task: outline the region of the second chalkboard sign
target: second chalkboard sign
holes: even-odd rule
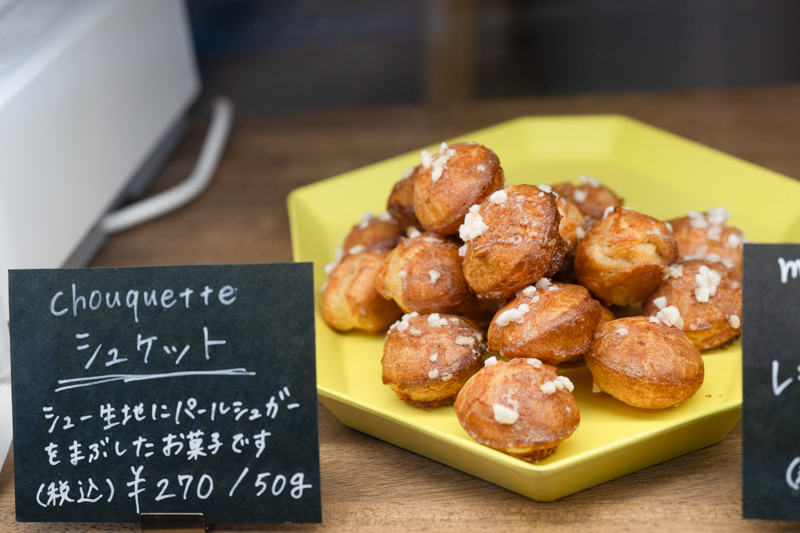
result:
[[[140,513],[202,512],[208,522],[319,522],[321,517],[312,279],[311,264],[291,264],[12,271],[10,275],[10,322],[13,387],[16,512],[17,521],[137,521]]]
[[[800,245],[763,245],[747,244],[744,248],[743,307],[743,372],[743,514],[745,518],[800,520],[800,408],[800,304]]]

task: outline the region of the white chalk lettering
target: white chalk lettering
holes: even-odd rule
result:
[[[170,498],[176,497],[176,494],[166,494],[166,492],[169,482],[166,478],[162,478],[156,485],[162,489],[156,497],[154,501],[161,501]]]
[[[286,485],[287,480],[285,476],[279,474],[274,478],[271,490],[272,494],[276,496],[280,495],[283,491]]]
[[[135,322],[139,323],[138,322],[138,305],[139,291],[133,290],[129,290],[126,296],[126,304],[129,309],[133,308]]]
[[[95,289],[82,294],[76,283],[71,284],[72,298],[71,304],[73,316],[77,317],[81,311],[99,311],[104,308],[109,309],[123,306],[123,299],[120,293],[124,294],[124,302],[126,307],[131,310],[135,323],[139,322],[139,308],[141,302],[146,307],[161,307],[165,310],[172,308],[180,300],[184,301],[182,309],[189,309],[196,298],[200,297],[206,306],[214,304],[210,297],[216,290],[206,285],[202,291],[198,293],[192,287],[185,287],[176,296],[176,291],[169,289],[162,290],[160,294],[157,289],[144,289],[132,288],[125,291],[106,291],[104,299],[102,291]],[[49,310],[53,316],[62,316],[68,313],[69,309],[61,299],[66,293],[61,290],[54,293],[50,301]],[[217,299],[221,305],[229,306],[236,301],[238,289],[230,285],[225,285],[216,291]]]
[[[148,338],[144,339],[140,333],[137,336],[137,351],[139,351],[143,345],[146,345],[146,349],[144,357],[144,361],[145,365],[148,361],[148,357],[152,346],[153,341],[157,340],[157,336],[152,336]]]
[[[268,472],[265,472],[258,475],[255,483],[255,487],[260,489],[255,496],[260,496],[268,489],[268,485],[264,481],[265,477],[266,478],[272,475]]]
[[[226,285],[220,289],[218,297],[220,302],[224,305],[230,305],[234,302],[236,298],[235,294],[236,290],[232,286]]]
[[[205,305],[208,306],[209,304],[208,299],[209,295],[213,293],[213,291],[209,286],[205,286],[204,290],[201,292],[201,296],[203,297]]]
[[[166,309],[170,308],[176,303],[174,299],[174,295],[173,290],[167,289],[162,292],[161,299],[161,305]]]
[[[115,292],[114,294],[114,298],[112,301],[110,298],[110,293],[106,293],[106,304],[109,309],[113,308],[114,307],[121,306],[121,304],[119,296],[119,292]]]
[[[78,481],[80,496],[76,503],[95,503],[102,498],[102,494],[98,494],[95,498],[91,498],[93,490],[97,490],[99,493],[99,488],[95,484],[91,476],[88,481],[89,483],[89,487],[87,492],[84,496],[83,484],[82,481]]]
[[[795,457],[790,464],[786,471],[785,478],[787,485],[794,490],[800,490],[800,471],[796,471],[800,465],[800,457]]]
[[[778,385],[779,362],[777,360],[773,360],[772,365],[772,387],[774,395],[778,396],[791,384],[793,380],[792,378],[788,378],[781,383]]]
[[[193,290],[187,287],[186,289],[179,294],[179,296],[184,298],[185,300],[185,306],[188,310],[189,306],[189,299],[190,295],[194,292]]]
[[[184,475],[178,475],[178,485],[184,488],[183,499],[186,501],[189,488],[193,480],[193,476],[188,474]],[[186,481],[186,485],[184,486],[184,481]]]
[[[781,281],[785,285],[788,281],[789,273],[794,280],[800,276],[800,259],[786,261],[782,257],[777,259],[780,267]]]
[[[138,487],[147,480],[141,476],[141,474],[143,469],[143,465],[136,469],[132,466],[131,468],[131,472],[134,476],[134,480],[125,484],[129,487],[133,487],[132,492],[128,493],[128,497],[132,497],[135,499],[136,509],[136,515],[140,514],[139,498],[139,494],[145,491],[145,487]]]
[[[208,328],[204,326],[203,329],[204,335],[205,357],[207,360],[210,359],[208,347],[214,345],[222,345],[226,344],[226,340],[209,340]]]
[[[301,471],[292,476],[290,483],[293,487],[290,493],[293,499],[301,499],[304,490],[312,488],[312,484],[304,484],[304,475]]]
[[[77,388],[96,385],[114,381],[121,381],[125,383],[132,382],[167,378],[193,376],[255,376],[256,372],[250,372],[243,368],[233,368],[229,369],[204,371],[183,371],[167,373],[151,374],[114,374],[86,377],[74,378],[59,380],[58,384],[62,386],[55,389],[55,392]]]
[[[84,368],[87,369],[89,368],[96,357],[99,351],[103,344],[99,344],[91,357],[87,362]],[[83,347],[78,347],[79,351]]]
[[[41,501],[40,496],[45,487],[45,483],[41,483],[39,488],[37,492],[36,498],[37,504],[43,507],[47,507],[47,505]]]
[[[119,352],[116,348],[113,348],[107,352],[112,358],[104,364],[108,367],[113,365],[127,361],[127,358],[118,358]]]
[[[155,306],[158,304],[156,291],[152,289],[148,296],[148,291],[143,291],[143,298],[145,306]]]
[[[249,467],[245,467],[243,471],[241,473],[237,480],[229,492],[229,497],[232,497],[236,489],[240,483],[249,471]]]
[[[82,301],[83,309],[86,309],[86,299],[84,296],[80,296],[76,297],[76,285],[72,284],[73,315],[77,317],[78,303]]]
[[[63,295],[63,291],[58,291],[53,297],[51,301],[50,309],[51,313],[55,316],[60,316],[68,312],[68,308],[66,307],[59,311],[56,311],[55,308],[56,302],[59,297]]]
[[[213,491],[214,487],[213,480],[208,474],[203,474],[200,479],[198,483],[196,492],[199,499],[206,499],[210,496]],[[203,483],[207,481],[208,489],[203,494]]]

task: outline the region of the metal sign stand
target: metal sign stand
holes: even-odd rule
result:
[[[142,513],[140,516],[140,525],[142,533],[206,533],[206,528],[203,513]]]

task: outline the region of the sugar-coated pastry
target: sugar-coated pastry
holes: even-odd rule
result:
[[[387,210],[399,223],[401,227],[418,226],[418,221],[414,211],[413,199],[415,182],[421,166],[408,168],[400,181],[395,184],[390,194],[387,204]]]
[[[443,142],[438,151],[432,154],[422,150],[422,164],[414,185],[414,211],[420,223],[426,230],[443,234],[456,234],[467,213],[471,206],[480,203],[495,191],[501,189],[504,184],[504,175],[498,158],[491,150],[477,143],[459,143],[448,145]]]
[[[576,205],[576,204],[561,195],[557,195],[556,202],[561,218],[559,229],[559,233],[566,243],[566,252],[568,253],[575,248],[580,240],[585,236],[584,221],[583,215]]]
[[[553,190],[565,198],[574,202],[578,208],[586,217],[586,230],[602,218],[606,209],[610,207],[622,207],[623,199],[617,196],[612,190],[600,183],[597,179],[587,176],[580,176],[578,187],[569,182],[560,183],[552,186]]]
[[[737,339],[741,333],[742,299],[741,277],[732,269],[725,266],[720,262],[712,262],[701,260],[691,260],[687,262],[675,264],[665,269],[665,278],[660,287],[643,302],[642,311],[645,316],[656,316],[659,311],[668,306],[676,306],[684,322],[682,329],[700,350],[718,347]]]
[[[372,212],[364,212],[359,223],[353,227],[349,234],[344,238],[343,249],[345,253],[357,253],[365,248],[383,248],[390,249],[396,246],[403,229],[398,222],[387,211],[376,217]]]
[[[376,289],[385,298],[394,300],[404,312],[433,313],[459,313],[471,305],[476,299],[465,279],[462,267],[463,260],[458,253],[459,245],[453,239],[436,234],[416,232],[413,238],[402,237],[398,246],[390,252],[376,276]]]
[[[595,392],[603,391],[632,406],[650,409],[659,409],[677,405],[693,396],[702,385],[704,378],[704,364],[699,350],[680,328],[682,324],[680,314],[675,307],[664,307],[656,317],[628,317],[608,322],[597,329],[592,350],[586,356],[586,363],[592,374]]]
[[[550,277],[557,272],[563,260],[566,246],[559,233],[560,216],[554,194],[530,185],[515,185],[495,192],[481,204],[471,207],[460,229],[460,236],[464,243],[464,273],[467,281],[479,298],[492,299],[502,299],[512,297],[519,291],[545,277]]]
[[[360,221],[345,237],[343,244],[335,249],[335,260],[325,266],[324,272],[330,276],[344,256],[358,254],[370,249],[392,249],[397,245],[402,230],[398,222],[387,211],[376,217],[373,212],[363,212]]]
[[[419,315],[415,312],[404,316],[388,330],[381,362],[383,383],[389,385],[400,399],[422,407],[433,407],[444,404],[451,404],[466,381],[480,369],[482,356],[485,350],[484,334],[468,319],[452,315],[440,314]]]
[[[738,228],[725,224],[731,215],[725,207],[717,207],[702,213],[690,211],[688,216],[670,221],[678,247],[679,258],[684,261],[695,259],[706,259],[712,261],[719,261],[729,268],[734,268],[738,274],[742,276],[742,264],[743,250],[742,246],[747,240]]]
[[[335,329],[342,331],[357,329],[373,333],[384,331],[403,314],[394,301],[384,299],[374,287],[376,273],[388,254],[388,250],[378,248],[364,251],[360,253],[347,255],[340,260],[331,273],[330,278],[323,287],[322,296],[323,315],[327,323]]]
[[[550,282],[545,278],[525,289],[514,299],[501,308],[492,321],[488,331],[489,351],[499,354],[505,358],[534,357],[547,364],[556,365],[585,353],[591,349],[594,331],[603,314],[602,305],[592,298],[588,290],[582,286]]]
[[[468,434],[479,443],[529,462],[536,462],[552,454],[560,443],[573,434],[580,422],[579,408],[572,394],[573,386],[569,379],[556,373],[556,368],[533,358],[515,359],[507,363],[490,358],[485,366],[469,380],[458,395],[454,407],[459,422]]]
[[[664,266],[674,263],[677,258],[677,245],[666,223],[626,208],[609,208],[607,216],[596,224],[586,235],[579,245],[575,257],[575,274],[580,284],[584,285],[597,297],[607,304],[623,306],[642,301],[660,285]]]

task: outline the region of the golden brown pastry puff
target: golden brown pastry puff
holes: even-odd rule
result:
[[[577,188],[570,182],[559,183],[552,186],[554,191],[575,203],[580,210],[587,218],[587,229],[602,218],[606,209],[623,205],[623,199],[617,196],[612,190],[600,183],[597,179],[587,176],[580,176]]]
[[[415,181],[421,167],[419,166],[407,168],[401,180],[395,184],[390,194],[387,204],[387,212],[391,214],[399,223],[402,228],[419,225],[414,211],[413,198]]]
[[[489,358],[485,367],[469,380],[458,395],[455,404],[455,412],[459,422],[468,434],[479,443],[528,462],[536,462],[555,452],[557,446],[577,429],[580,421],[579,409],[572,395],[573,385],[567,377],[557,375],[555,368],[534,358],[515,359],[509,362],[496,362],[495,358]]]
[[[659,288],[647,298],[643,304],[642,311],[645,316],[656,316],[659,311],[668,306],[674,306],[679,310],[684,322],[683,330],[697,347],[702,350],[719,347],[737,338],[741,333],[742,299],[741,278],[733,269],[725,267],[721,262],[713,262],[698,260],[692,260],[682,264],[675,264],[666,269],[665,279]]]
[[[388,249],[373,249],[343,257],[334,268],[328,281],[323,285],[322,296],[323,315],[327,323],[335,329],[342,331],[357,329],[373,333],[384,331],[403,314],[394,301],[384,299],[374,287],[376,273],[388,254]]]
[[[394,300],[404,312],[431,313],[435,312],[450,313],[459,313],[471,305],[475,299],[463,275],[462,260],[458,253],[459,245],[453,239],[430,233],[423,233],[411,238],[402,237],[398,246],[391,251],[381,266],[375,279],[376,289],[385,298]]]
[[[519,291],[545,277],[551,277],[560,268],[565,252],[565,244],[559,233],[560,216],[554,195],[531,185],[515,185],[495,192],[479,206],[473,206],[465,217],[460,230],[460,237],[466,243],[462,249],[464,254],[464,274],[470,286],[480,299],[500,299],[512,297]]]
[[[700,352],[681,329],[681,317],[676,307],[665,307],[657,317],[631,317],[614,320],[602,325],[596,332],[592,351],[586,355],[586,363],[593,376],[593,392],[603,391],[632,406],[651,409],[659,409],[678,405],[695,394],[704,381],[704,365]]]
[[[679,257],[684,261],[695,259],[708,259],[714,261],[721,261],[725,266],[735,269],[738,274],[742,276],[742,262],[743,250],[742,246],[747,240],[739,229],[725,224],[731,215],[725,207],[718,207],[709,210],[705,213],[690,211],[688,216],[670,221],[678,247]]]
[[[403,229],[399,223],[387,211],[376,217],[372,212],[363,212],[359,223],[353,227],[349,234],[344,238],[343,249],[345,253],[357,253],[364,248],[382,248],[391,249],[396,246]]]
[[[568,253],[575,248],[580,240],[585,236],[584,221],[583,215],[576,205],[576,204],[561,195],[557,195],[556,202],[561,218],[559,229],[559,233],[566,243],[566,252]],[[538,188],[542,189],[545,187],[541,185]]]
[[[387,333],[381,362],[383,383],[388,384],[401,399],[421,407],[433,407],[444,404],[451,404],[466,381],[480,369],[482,356],[485,350],[484,334],[469,320],[452,315],[439,314],[419,315],[415,312],[403,316],[401,320],[394,324]]]
[[[623,306],[643,301],[661,282],[662,268],[677,260],[677,246],[671,232],[664,222],[626,208],[610,208],[607,216],[588,231],[578,247],[575,259],[575,273],[579,282],[605,303]]]
[[[602,305],[592,298],[588,290],[582,286],[550,282],[544,277],[534,286],[526,288],[514,299],[501,308],[492,321],[488,331],[489,350],[506,358],[531,357],[539,359],[544,363],[555,365],[587,352],[591,349],[594,331],[603,314]]]
[[[435,154],[422,150],[422,167],[417,176],[414,188],[414,210],[419,221],[426,230],[443,234],[456,234],[468,211],[472,205],[480,203],[495,191],[501,189],[504,184],[504,175],[498,158],[491,150],[477,143],[460,143],[449,145],[443,143]]]

